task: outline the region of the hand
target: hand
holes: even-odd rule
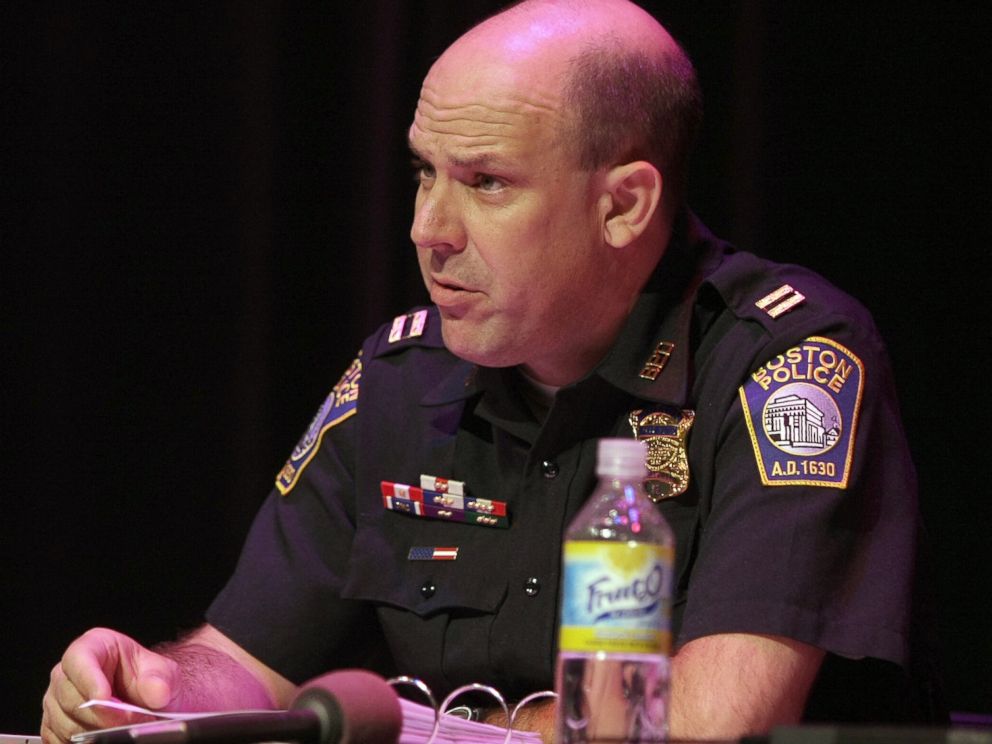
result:
[[[115,698],[150,709],[165,709],[178,694],[181,677],[178,665],[173,660],[144,648],[134,640],[115,631],[103,628],[90,630],[71,644],[58,664],[52,669],[49,687],[44,697],[41,733],[45,744],[64,744],[72,735],[81,731],[136,722],[136,715],[97,707],[80,710],[79,705],[91,699]]]

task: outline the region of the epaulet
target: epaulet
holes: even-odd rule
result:
[[[740,318],[756,321],[773,332],[794,324],[802,325],[812,317],[823,312],[830,306],[847,304],[847,299],[820,276],[801,267],[770,262],[743,252],[730,256],[708,280],[719,293],[730,310]],[[838,295],[835,303],[828,300],[834,294]]]
[[[444,347],[441,331],[441,323],[437,308],[416,308],[404,314],[395,317],[392,322],[383,326],[376,335],[371,354],[376,357],[399,351],[412,346],[442,348]]]
[[[774,290],[756,301],[753,306],[763,311],[770,317],[774,319],[794,309],[805,302],[806,296],[789,284],[783,284]]]

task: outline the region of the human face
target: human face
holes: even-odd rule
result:
[[[560,97],[543,70],[523,70],[457,55],[439,60],[425,81],[408,139],[417,161],[418,188],[411,234],[429,296],[440,311],[444,342],[455,355],[487,367],[522,365],[534,377],[549,384],[565,384],[583,375],[605,351],[599,340],[596,299],[602,292],[605,250],[595,174],[580,170],[574,153],[556,136],[562,121]]]

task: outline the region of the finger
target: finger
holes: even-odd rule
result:
[[[121,656],[118,635],[112,631],[101,629],[93,629],[74,641],[68,648],[62,658],[61,667],[68,683],[74,687],[82,701],[93,699],[105,699],[113,696],[112,681],[117,674]]]
[[[155,710],[167,707],[178,691],[179,668],[175,661],[145,648],[133,642],[119,647],[120,658],[115,686],[128,701]]]
[[[175,687],[172,683],[172,675],[156,668],[141,671],[136,684],[138,696],[146,707],[153,710],[158,710],[167,707],[172,700]]]
[[[67,738],[73,734],[83,730],[121,725],[129,721],[117,711],[97,708],[79,708],[87,700],[67,677],[60,663],[52,670],[50,685],[43,700],[43,711],[48,727],[61,738]]]
[[[43,712],[40,732],[43,739],[44,744],[59,744],[68,740],[74,730],[74,725],[57,702],[54,690],[56,672],[54,669],[52,673],[53,680],[42,701]]]
[[[42,701],[43,714],[42,719],[42,735],[53,743],[66,741],[74,734],[86,728],[85,722],[77,721],[73,716],[79,702],[78,692],[66,679],[62,671],[61,664],[52,669],[50,685]]]
[[[68,742],[68,738],[64,738],[57,733],[49,724],[47,716],[43,716],[39,734],[42,738],[43,744],[65,744]]]
[[[167,706],[174,694],[178,668],[175,662],[149,650],[125,635],[106,629],[92,629],[75,641],[63,657],[63,667],[69,682],[75,687],[81,701],[119,697],[131,703],[155,709]],[[97,715],[102,719],[108,715],[104,712]]]

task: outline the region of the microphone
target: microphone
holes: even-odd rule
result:
[[[380,677],[365,670],[345,670],[328,673],[305,684],[295,698],[289,710],[226,713],[182,720],[161,721],[93,733],[87,740],[93,744],[252,744],[258,742],[296,742],[304,744],[394,744],[398,741],[402,725],[402,713],[396,692]]]

